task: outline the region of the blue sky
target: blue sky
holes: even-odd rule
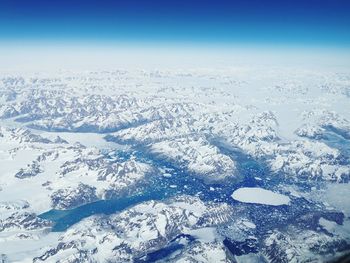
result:
[[[150,43],[170,43],[217,44],[228,45],[241,44],[264,45],[282,45],[335,47],[350,48],[350,1],[342,0],[313,0],[295,1],[245,0],[237,1],[205,0],[80,0],[0,0],[0,42],[15,41],[19,43],[26,41],[101,42],[131,42],[135,44]]]

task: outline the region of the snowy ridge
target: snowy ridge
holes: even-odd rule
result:
[[[174,200],[175,202],[164,203],[152,201],[140,204],[121,213],[112,215],[107,217],[99,216],[91,217],[77,224],[60,237],[58,245],[54,248],[48,250],[42,255],[34,259],[35,262],[40,262],[46,260],[52,260],[56,261],[64,258],[65,262],[72,262],[75,260],[85,260],[93,262],[97,262],[101,260],[117,260],[117,262],[132,262],[134,258],[138,258],[147,253],[157,250],[188,229],[195,229],[201,217],[208,211],[205,203],[201,202],[198,198],[188,197],[181,197]],[[226,258],[222,247],[215,243],[211,244],[202,244],[200,243],[185,253],[184,257],[213,257],[216,248],[222,258]],[[213,251],[204,252],[204,246],[213,247]]]
[[[151,151],[154,153],[163,155],[164,157],[169,158],[186,166],[188,170],[194,173],[205,176],[206,179],[215,181],[224,179],[227,177],[233,177],[235,172],[235,166],[234,161],[227,156],[220,153],[218,149],[203,138],[188,137],[190,138],[177,139],[169,141],[163,141],[158,143],[154,143],[151,147]]]
[[[350,173],[350,147],[349,72],[324,69],[319,71],[303,69],[244,67],[223,68],[140,70],[117,70],[45,73],[2,74],[0,84],[0,261],[13,262],[247,262],[307,262],[336,257],[349,250],[350,239],[347,196]],[[256,190],[246,192],[243,200],[236,192],[247,188]],[[263,190],[263,196],[256,196],[257,189]]]

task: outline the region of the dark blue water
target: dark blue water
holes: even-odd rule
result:
[[[168,245],[163,248],[160,249],[149,253],[139,258],[134,259],[134,263],[139,263],[154,262],[165,259],[172,255],[174,252],[178,252],[183,250],[186,246],[192,243],[196,240],[193,236],[186,234],[180,234],[168,243]],[[179,242],[182,241],[181,243]]]
[[[244,254],[252,253],[256,253],[258,252],[257,245],[257,240],[255,239],[247,239],[243,241],[236,241],[226,238],[223,242],[227,249],[234,255],[240,256]]]

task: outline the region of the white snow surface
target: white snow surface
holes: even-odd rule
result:
[[[277,206],[282,205],[288,205],[290,202],[290,198],[287,196],[264,189],[256,187],[248,188],[250,187],[245,187],[237,189],[233,192],[232,197],[234,199],[241,202],[247,203],[251,203],[269,205]]]

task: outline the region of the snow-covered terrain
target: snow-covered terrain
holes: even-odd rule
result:
[[[349,203],[350,153],[350,71],[343,69],[322,69],[314,70],[297,68],[226,67],[210,68],[146,70],[60,71],[55,73],[33,72],[0,73],[0,261],[5,262],[284,262],[316,262],[335,258],[350,252],[350,207]]]

